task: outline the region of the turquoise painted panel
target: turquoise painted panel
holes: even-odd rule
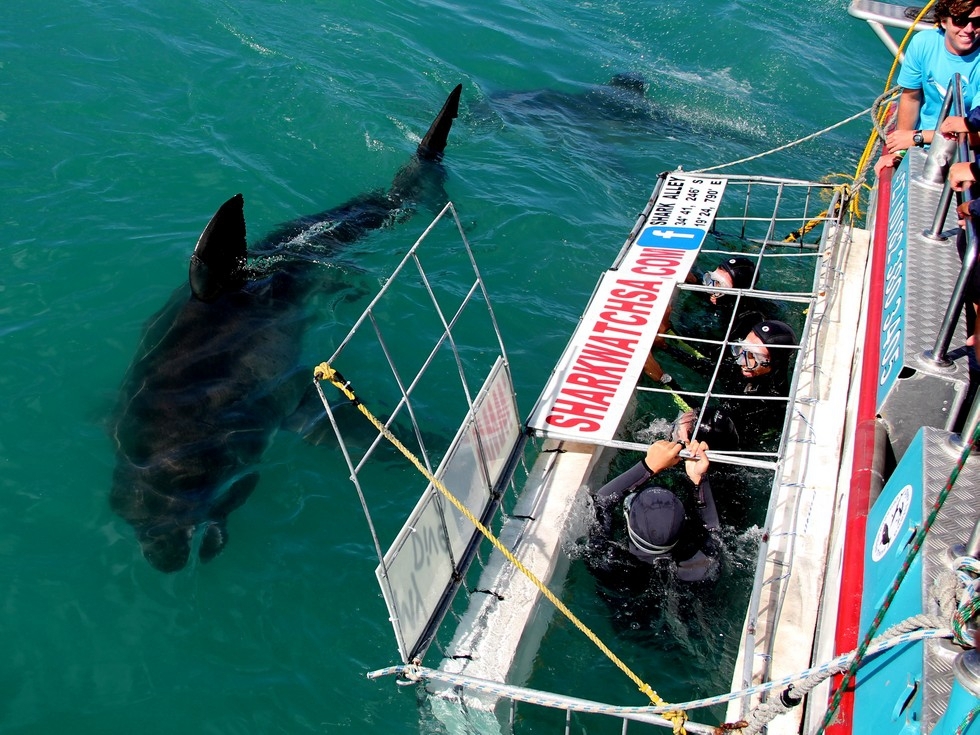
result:
[[[916,533],[923,523],[924,443],[921,428],[868,515],[863,598],[861,604],[861,640],[865,636],[904,566]],[[922,703],[922,643],[911,643],[890,649],[866,661],[859,671],[855,693],[854,722],[853,732],[886,735],[893,733],[915,734],[919,731]],[[921,611],[922,557],[917,554],[877,630],[876,636],[892,625]]]
[[[909,176],[909,161],[907,156],[895,172],[892,181],[888,220],[884,291],[882,310],[879,356],[879,370],[877,406],[880,410],[903,365],[906,322],[905,295],[907,275],[909,202],[908,198]]]

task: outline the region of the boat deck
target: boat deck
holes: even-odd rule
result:
[[[815,637],[820,617],[836,618],[836,605],[815,606],[814,601],[824,599],[824,587],[833,585],[840,562],[840,541],[833,532],[846,507],[850,476],[850,446],[845,433],[854,425],[854,406],[848,404],[856,356],[863,338],[862,322],[853,318],[861,311],[868,266],[869,233],[864,229],[847,232],[835,298],[821,302],[820,327],[811,334],[806,361],[810,369],[802,371],[784,464],[783,479],[774,490],[771,516],[767,519],[768,551],[759,557],[759,596],[746,616],[743,637],[733,679],[732,692],[802,671],[814,664],[811,652],[820,644]],[[769,724],[769,733],[798,733],[803,712],[798,710]],[[744,720],[757,698],[731,702],[726,721]]]

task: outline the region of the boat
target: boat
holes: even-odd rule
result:
[[[964,143],[910,149],[899,167],[881,174],[860,217],[861,185],[678,170],[663,173],[613,263],[601,275],[573,335],[526,419],[519,412],[505,347],[487,288],[453,203],[449,203],[423,233],[329,359],[317,367],[314,381],[351,472],[378,558],[377,578],[390,615],[400,662],[368,673],[417,687],[428,715],[421,729],[450,732],[622,732],[666,728],[679,733],[980,733],[980,664],[975,641],[980,598],[980,461],[973,450],[980,435],[980,405],[970,388],[969,347],[954,340],[966,277],[954,244],[959,229],[945,175],[951,160],[969,155]],[[713,466],[748,475],[764,500],[743,595],[736,602],[740,623],[728,690],[669,702],[657,693],[659,671],[616,651],[563,600],[570,567],[581,562],[591,517],[590,496],[628,456],[634,461],[651,441],[651,416],[668,425],[679,407],[695,410],[699,427],[719,400],[750,414],[754,401],[776,404],[781,421],[757,442],[709,452]],[[782,397],[734,394],[721,378],[740,317],[757,308],[785,319],[795,331],[789,389]],[[629,701],[609,701],[528,687],[543,638],[557,620],[608,659],[588,688],[602,692],[601,679],[620,672],[634,692]],[[735,253],[755,264],[755,281],[745,288],[720,289],[728,301],[711,330],[682,323],[679,304],[701,304],[720,288],[687,277]],[[397,458],[425,483],[417,504],[400,528],[371,508],[397,478],[391,469]],[[900,51],[886,28],[913,29],[924,18],[923,10],[868,0],[853,0],[849,10]],[[678,381],[652,382],[642,371],[655,339],[710,366],[702,380],[693,370]],[[387,333],[410,328],[428,348],[399,355]],[[459,416],[430,415],[430,405],[458,405]],[[350,431],[354,417],[372,423],[368,436]],[[432,319],[399,319],[428,303]],[[976,235],[968,233],[966,260],[977,253]],[[944,114],[962,110],[962,101],[951,95]],[[662,330],[670,308],[672,331]],[[558,712],[558,720],[532,713]]]

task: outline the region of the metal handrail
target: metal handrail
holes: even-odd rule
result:
[[[936,241],[944,241],[948,239],[941,234],[953,195],[948,178],[948,169],[958,148],[957,141],[947,140],[940,132],[940,127],[954,105],[954,99],[960,99],[960,105],[954,109],[957,115],[963,115],[960,75],[956,73],[951,81],[942,105],[922,173],[922,179],[929,183],[942,184],[943,188],[931,228],[922,234],[927,238]],[[954,92],[961,92],[957,96]]]
[[[962,310],[967,279],[980,251],[976,226],[969,218],[965,227],[966,248],[963,255],[961,268],[942,322],[932,349],[925,352],[923,358],[939,366],[947,366],[951,364],[947,354],[955,324]],[[940,141],[939,130],[952,105],[957,115],[964,116],[965,111],[959,74],[954,74],[942,108],[933,143]],[[944,173],[944,189],[938,205],[932,229],[923,234],[931,239],[942,240],[939,233],[946,219],[953,192],[950,185],[947,169]],[[965,420],[963,431],[960,435],[951,437],[951,443],[962,450],[967,437],[971,437],[980,422],[980,395],[978,393]],[[968,133],[959,133],[955,142],[956,157],[960,162],[971,161]],[[957,205],[971,201],[975,197],[974,186],[969,191],[957,193]],[[932,146],[925,166],[940,166],[939,153],[934,161]]]
[[[940,127],[952,109],[957,116],[965,115],[963,108],[960,74],[956,73],[952,78],[938,116],[937,122],[921,176],[921,181],[930,184],[944,186],[944,192],[940,199],[940,203],[933,229],[936,236],[940,232],[951,198],[951,190],[948,183],[948,170],[956,153],[956,142],[947,139],[940,134]]]
[[[970,411],[965,419],[963,429],[959,435],[955,435],[950,438],[951,443],[957,450],[962,450],[969,438],[973,436],[980,421],[980,391],[978,391],[974,398]]]

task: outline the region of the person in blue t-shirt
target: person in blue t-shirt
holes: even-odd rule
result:
[[[976,64],[980,56],[980,0],[939,0],[934,8],[937,28],[917,33],[909,43],[897,82],[903,89],[899,100],[895,129],[887,135],[883,153],[875,167],[875,171],[878,175],[884,167],[895,167],[901,159],[899,153],[913,146],[922,147],[931,143],[947,88],[954,73],[959,73],[962,79],[964,104],[968,110],[973,106],[974,97],[980,89],[980,65]]]

